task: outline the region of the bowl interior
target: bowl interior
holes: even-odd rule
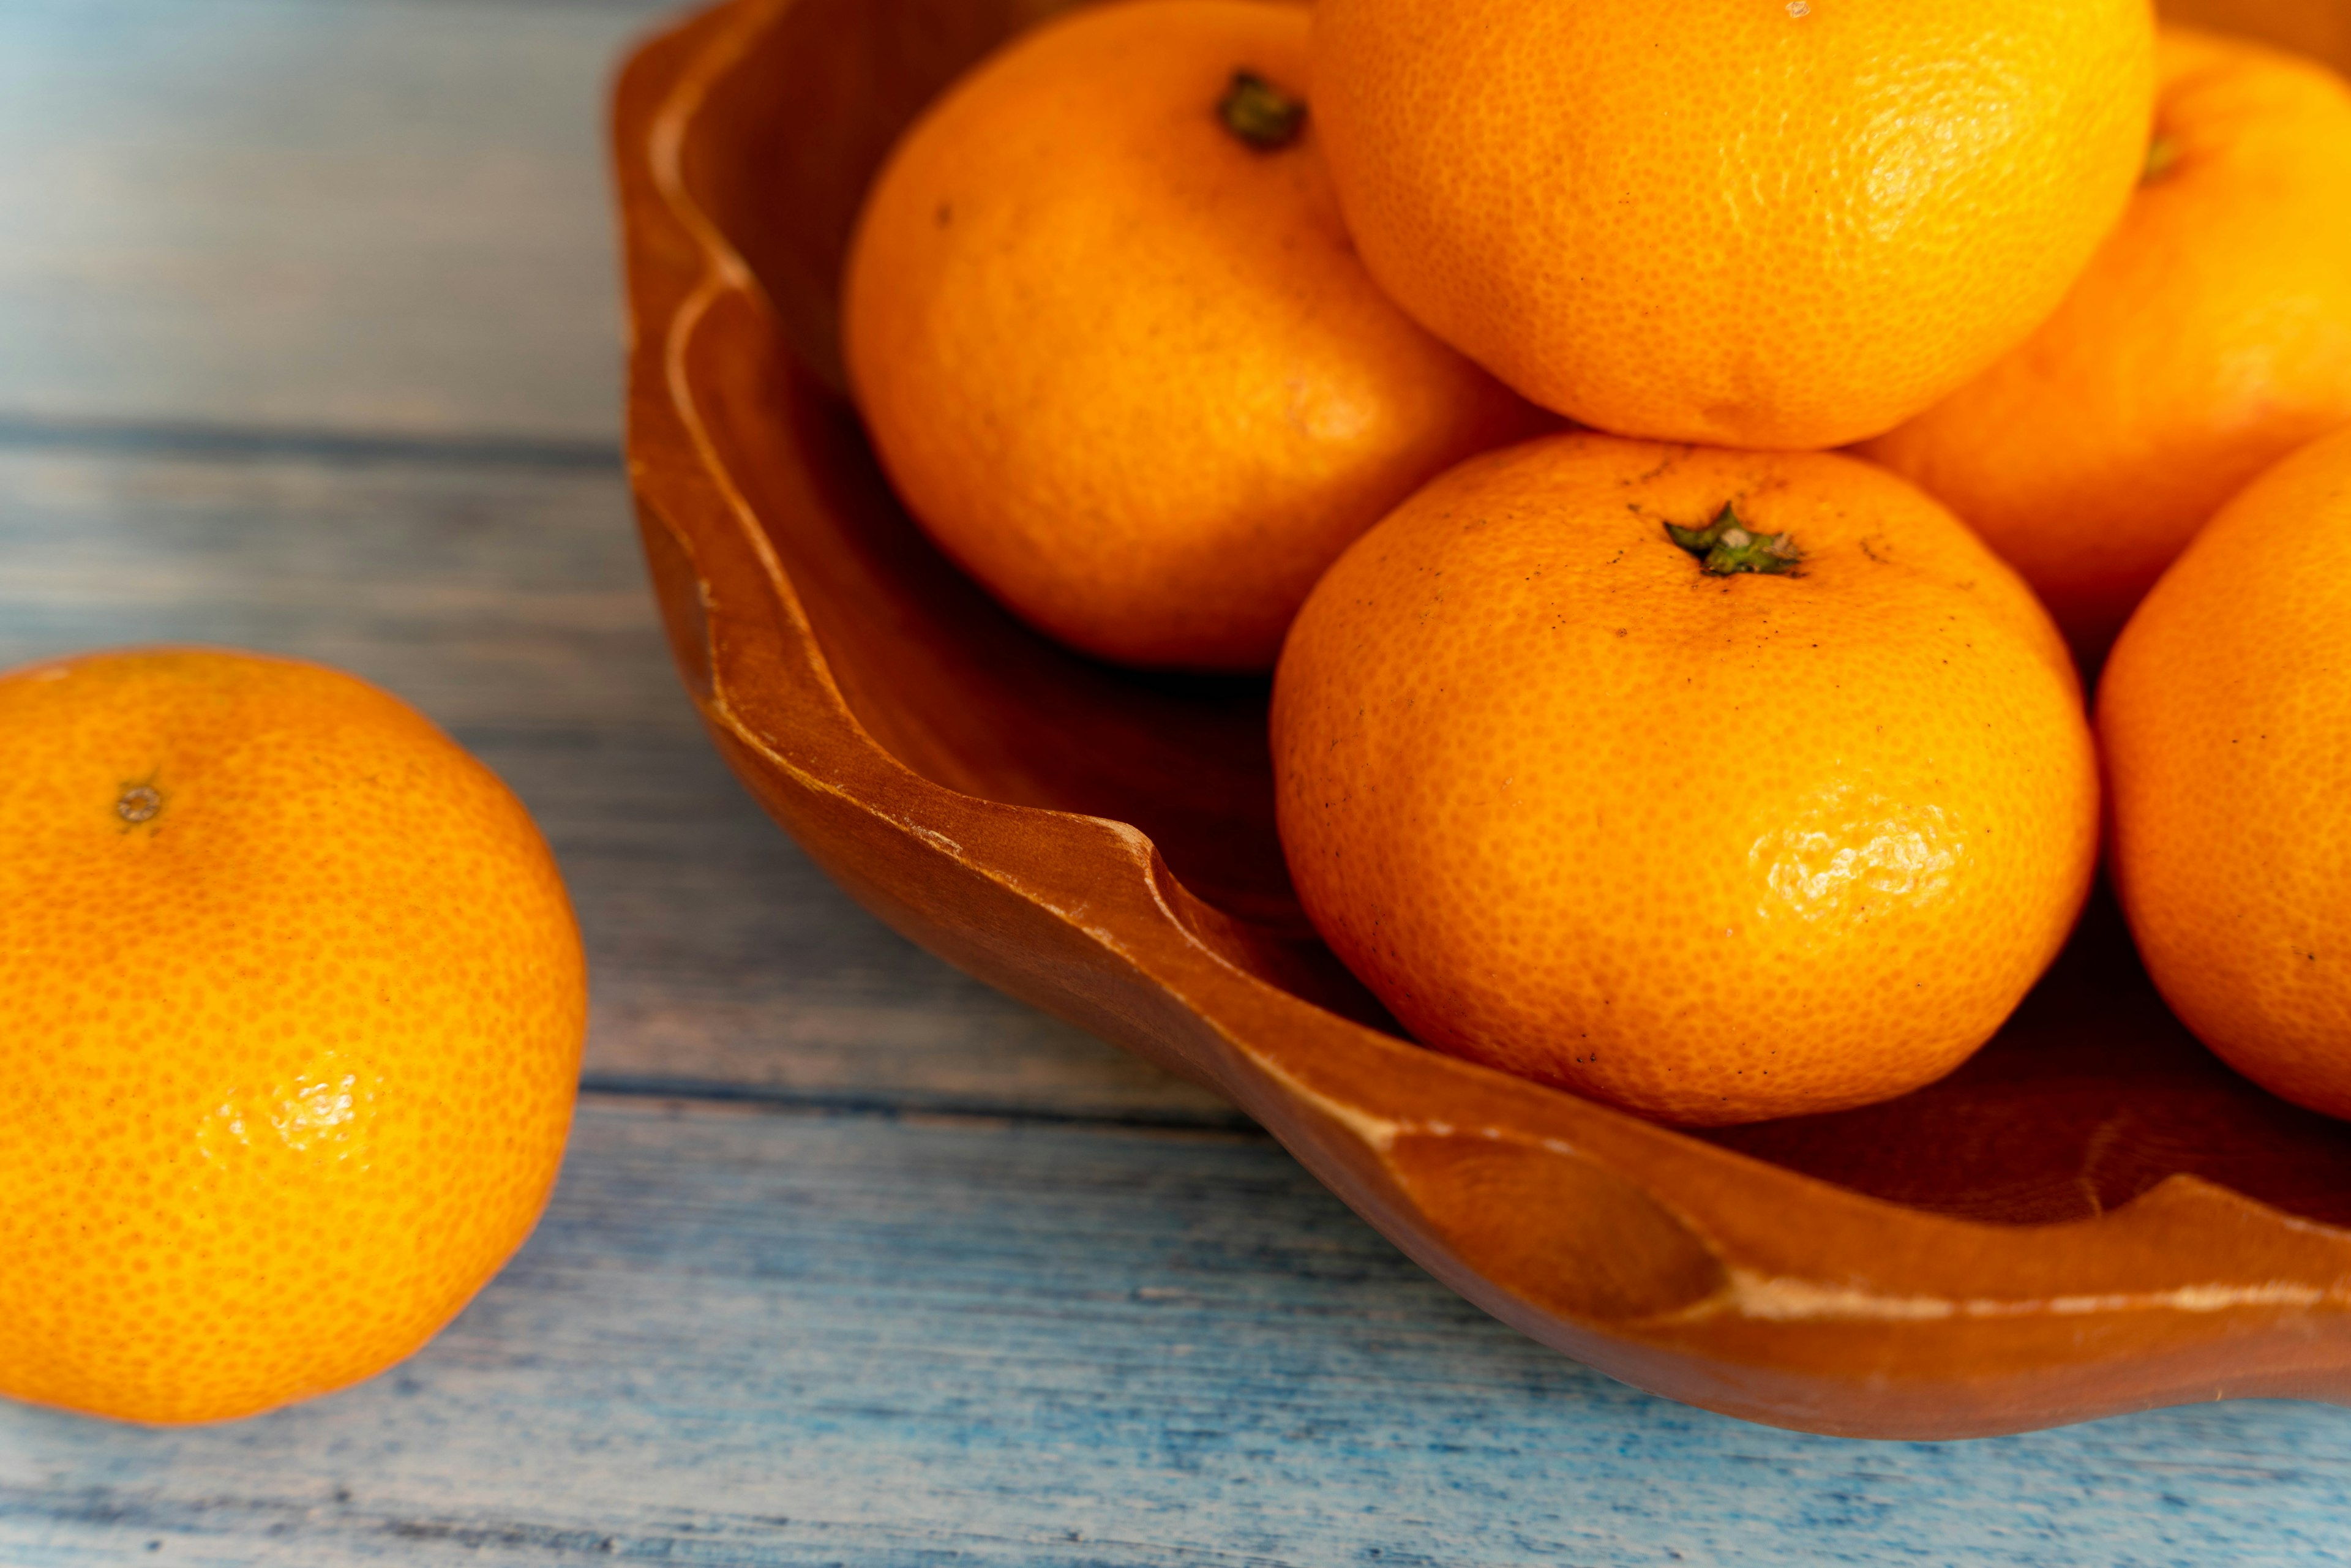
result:
[[[795,584],[813,633],[851,709],[876,741],[920,775],[970,795],[1124,821],[1149,834],[1183,889],[1231,921],[1239,939],[1286,951],[1293,989],[1370,1022],[1384,1019],[1313,939],[1294,901],[1274,833],[1263,681],[1142,676],[1076,657],[1018,623],[938,554],[892,497],[842,392],[837,334],[838,276],[861,194],[897,133],[928,99],[991,46],[1067,0],[799,0],[776,13],[709,89],[679,148],[686,191],[747,263],[768,302],[777,357],[832,391],[831,401],[706,399],[721,455]],[[1901,1099],[1862,1110],[1690,1134],[1892,1202],[1983,1221],[2031,1225],[2084,1218],[2122,1205],[2176,1172],[2194,1174],[2307,1218],[2351,1225],[2351,1128],[2283,1103],[2223,1068],[2171,1018],[2142,972],[2112,901],[2101,893],[2057,967],[1996,1040],[1949,1079]],[[818,506],[783,506],[779,486],[816,486]]]

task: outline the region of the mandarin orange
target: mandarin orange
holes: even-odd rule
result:
[[[1931,410],[1862,448],[1949,504],[2035,587],[2086,663],[2098,661],[2139,599],[2217,507],[2279,456],[2351,419],[2351,89],[2325,68],[2254,44],[2167,26],[2159,37],[2158,108],[2147,172],[2122,222],[2054,315],[2018,349]]]
[[[2329,550],[2333,529],[2351,530],[2351,430],[2306,446],[2265,473],[2218,512],[2148,594],[2116,643],[2099,685],[2097,723],[2112,800],[2110,873],[2151,977],[2179,1019],[2223,1060],[2281,1096],[2338,1117],[2351,1117],[2351,831],[2342,803],[2351,792],[2351,581]]]
[[[1254,0],[1139,0],[1069,15],[1023,36],[956,83],[904,136],[868,196],[846,270],[843,342],[852,387],[883,464],[904,502],[944,549],[1016,613],[1068,644],[1123,664],[1207,670],[1267,669],[1314,579],[1344,545],[1423,480],[1466,454],[1531,433],[1541,417],[1389,303],[1355,258],[1328,181],[1312,113],[1297,117],[1305,77],[1305,11]]]
[[[308,664],[216,651],[152,649],[56,660],[0,675],[0,988],[8,1014],[0,1053],[0,1394],[100,1415],[174,1424],[241,1416],[365,1378],[415,1350],[475,1293],[528,1232],[550,1190],[569,1128],[586,1012],[583,957],[561,880],[530,819],[496,779],[410,707],[357,679]]]
[[[1301,902],[1333,949],[1425,1043],[1676,1123],[1722,1124],[1846,1107],[1905,1092],[1950,1071],[1992,1034],[2059,949],[2083,903],[2095,862],[2096,768],[2075,675],[2054,628],[2022,583],[1949,513],[1898,477],[1844,455],[1752,454],[1570,434],[1473,458],[1428,486],[1348,550],[1301,612],[1276,675],[1271,719],[1280,831]]]
[[[1312,28],[1315,108],[1345,214],[1370,270],[1412,315],[1540,404],[1616,433],[1754,447],[1824,447],[1883,432],[1960,384],[2025,336],[2055,305],[2121,211],[2143,159],[2151,98],[2151,15],[2145,0],[1689,0],[1672,5],[1557,4],[1557,0],[1318,0]]]

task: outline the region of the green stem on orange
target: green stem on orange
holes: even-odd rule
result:
[[[1675,545],[1699,558],[1702,570],[1716,576],[1740,573],[1791,574],[1803,557],[1787,531],[1767,536],[1750,529],[1737,515],[1734,503],[1727,501],[1711,523],[1695,529],[1668,523],[1664,526]]]
[[[1304,99],[1288,95],[1251,71],[1238,68],[1217,107],[1218,117],[1225,129],[1247,145],[1258,151],[1273,152],[1291,144],[1302,130],[1308,109]]]
[[[2157,134],[2150,139],[2139,182],[2143,185],[2154,184],[2167,176],[2179,161],[2181,152],[2179,143],[2171,137]]]

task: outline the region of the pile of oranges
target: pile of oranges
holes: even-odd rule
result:
[[[1018,615],[1079,651],[1137,667],[1273,672],[1278,825],[1301,902],[1333,949],[1425,1043],[1670,1121],[1713,1124],[1847,1107],[1907,1092],[1948,1072],[1992,1034],[2058,952],[2105,858],[2155,980],[2188,1024],[2240,1070],[2299,1103],[2351,1116],[2351,839],[2335,801],[2351,787],[2351,89],[2310,61],[2155,21],[2146,0],[1696,0],[1666,8],[1491,0],[1123,0],[1049,21],[984,60],[910,128],[869,193],[845,275],[844,340],[853,391],[892,482],[936,542]]]

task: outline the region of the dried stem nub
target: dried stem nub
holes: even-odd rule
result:
[[[1787,531],[1766,536],[1750,529],[1737,515],[1734,503],[1727,501],[1711,523],[1697,529],[1667,523],[1666,528],[1673,543],[1699,559],[1703,570],[1718,576],[1742,572],[1791,574],[1803,557]]]
[[[1285,93],[1250,70],[1238,68],[1217,107],[1218,120],[1228,131],[1250,148],[1266,152],[1290,146],[1301,131],[1307,113],[1306,101]]]

